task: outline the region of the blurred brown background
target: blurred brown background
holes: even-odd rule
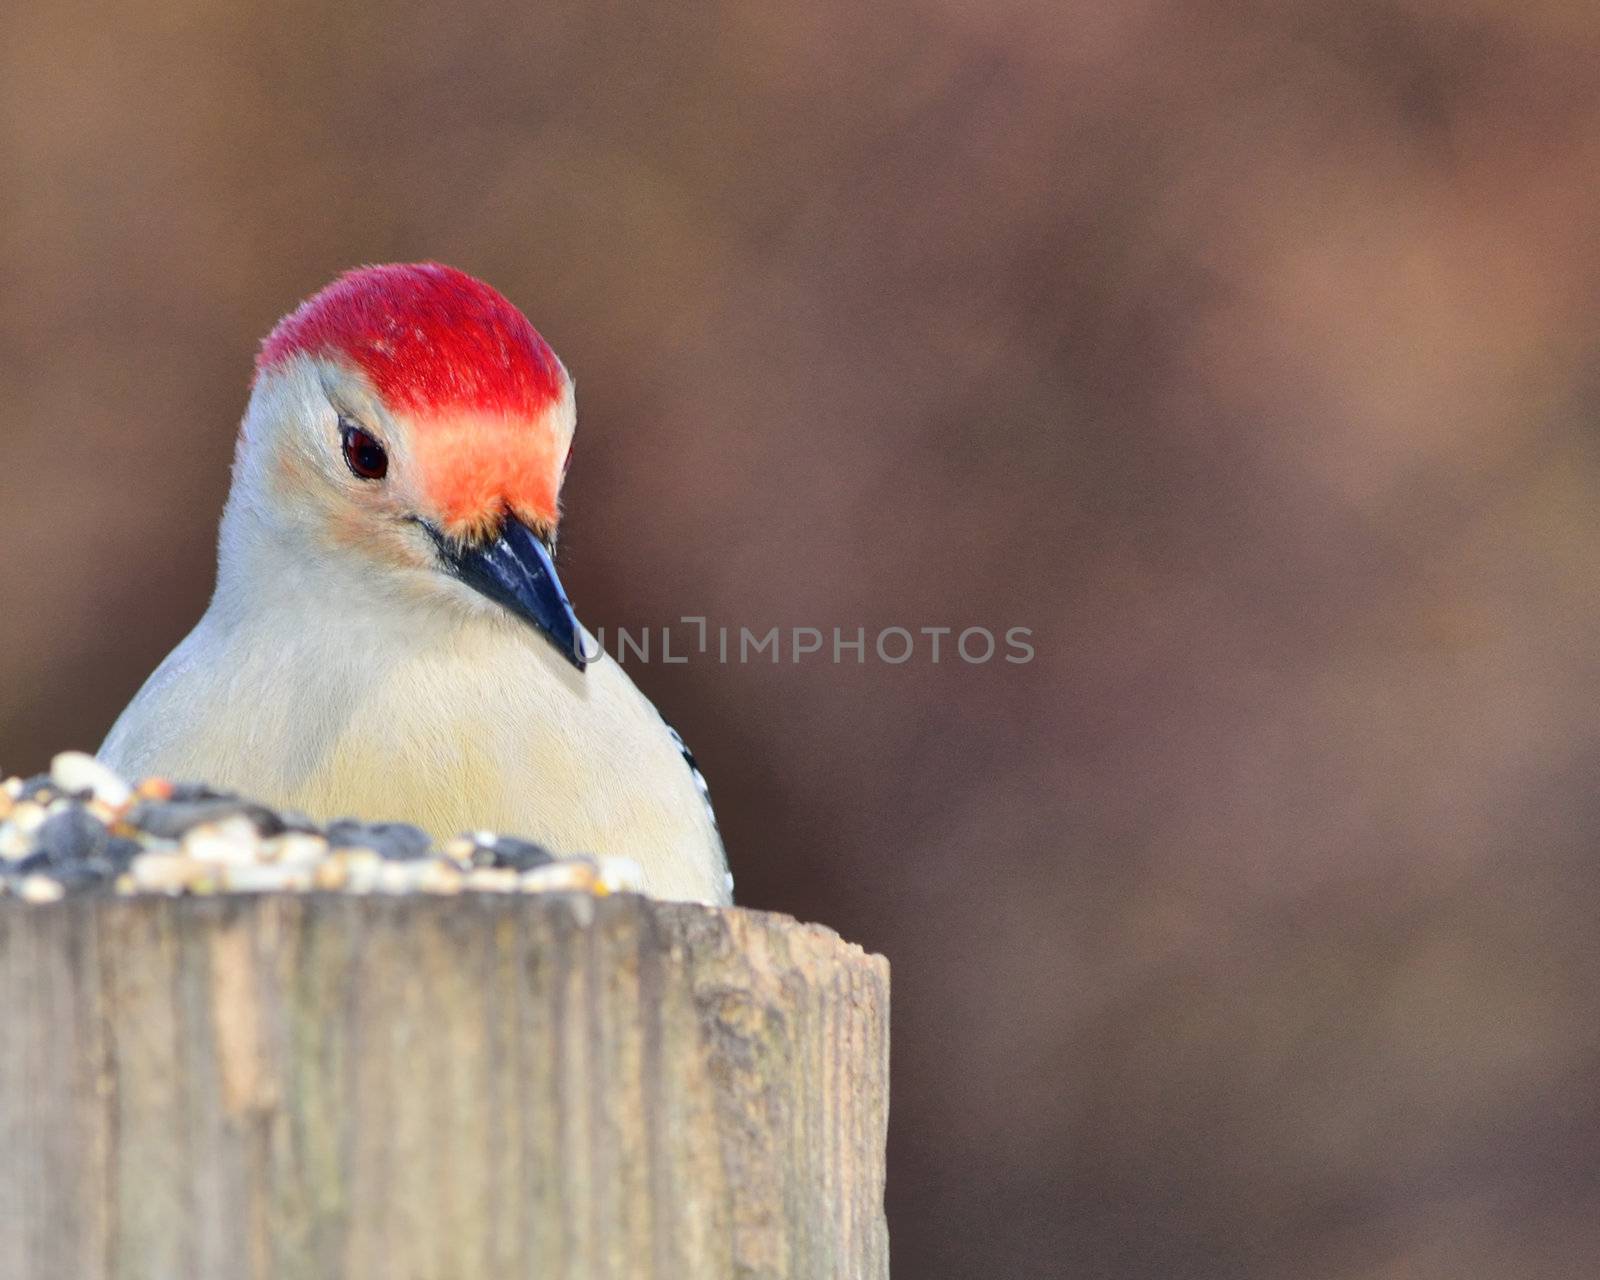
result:
[[[899,1277],[1587,1277],[1600,1268],[1600,867],[1594,858],[1600,474],[1593,403],[1600,386],[1600,12],[1591,1],[889,0],[884,4],[232,5],[165,3],[9,7],[0,63],[0,766],[32,772],[60,747],[96,745],[115,713],[204,607],[232,443],[255,343],[281,313],[348,264],[434,256],[485,276],[525,307],[578,377],[581,422],[564,543],[567,582],[589,625],[657,625],[694,613],[726,626],[1032,626],[1034,663],[665,665],[633,668],[702,757],[747,903],[823,920],[893,960],[896,1008],[889,1214]]]

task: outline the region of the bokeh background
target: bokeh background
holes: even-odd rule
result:
[[[0,767],[33,772],[58,748],[90,746],[208,599],[216,522],[255,343],[281,313],[346,265],[433,256],[488,277],[527,310],[578,376],[581,421],[563,544],[568,586],[590,626],[659,626],[691,613],[731,627],[1031,626],[1034,662],[654,664],[633,671],[694,746],[710,778],[745,902],[822,920],[892,959],[896,989],[889,1215],[899,1277],[1529,1277],[1594,1275],[1600,1255],[1600,866],[1596,860],[1600,589],[1600,12],[1590,0],[1117,0],[818,0],[804,5],[163,3],[10,5],[0,28]]]

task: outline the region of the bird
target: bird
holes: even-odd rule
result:
[[[646,892],[661,898],[728,904],[733,882],[703,776],[681,738],[578,620],[554,566],[561,497],[577,422],[572,376],[519,308],[483,280],[435,261],[362,266],[344,273],[281,319],[260,346],[218,534],[215,590],[199,622],[148,678],[112,726],[97,756],[126,777],[195,778],[324,820],[348,815],[413,824],[440,840],[485,829],[537,841],[555,852],[633,859]]]

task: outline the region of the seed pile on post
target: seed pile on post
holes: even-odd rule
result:
[[[133,786],[87,754],[71,752],[56,756],[48,774],[0,781],[0,894],[48,903],[76,891],[189,894],[264,892],[426,893],[580,891],[598,894],[639,891],[638,866],[625,858],[557,857],[531,841],[483,832],[462,835],[436,847],[427,833],[409,824],[338,820],[327,825],[201,785],[149,778]]]

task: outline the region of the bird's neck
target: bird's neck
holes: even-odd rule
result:
[[[248,491],[235,491],[226,503],[219,533],[217,584],[209,610],[213,621],[229,629],[269,624],[273,630],[302,621],[323,625],[331,618],[351,627],[427,626],[430,611],[410,608],[390,583],[351,557],[321,546],[306,528],[278,518]]]

